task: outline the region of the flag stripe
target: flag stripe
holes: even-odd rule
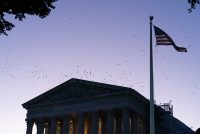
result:
[[[170,40],[171,42],[171,39],[167,38],[163,38],[157,37],[156,40]]]
[[[156,45],[163,45],[167,46],[170,45],[174,47],[178,52],[187,52],[187,49],[183,47],[180,47],[176,46],[176,45],[173,40],[172,40],[170,36],[167,35],[169,34],[167,34],[162,30],[159,28],[155,26],[154,27],[156,39]]]
[[[165,40],[161,39],[157,39],[157,42],[171,42],[171,40],[167,39],[163,39]]]

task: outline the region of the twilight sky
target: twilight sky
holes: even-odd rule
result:
[[[186,1],[178,1],[170,0],[166,1],[156,0],[137,1],[131,0],[61,0],[55,3],[56,7],[46,19],[40,19],[29,15],[26,20],[22,22],[13,19],[13,17],[7,16],[17,26],[6,36],[0,35],[0,87],[1,91],[0,98],[0,134],[25,134],[26,130],[25,115],[26,117],[26,110],[22,108],[21,104],[62,83],[71,78],[77,78],[129,87],[136,90],[147,98],[149,98],[149,16],[154,15],[153,24],[159,27],[171,36],[175,43],[188,49],[188,53],[179,53],[175,51],[173,47],[167,46],[154,47],[154,67],[155,99],[157,104],[172,101],[174,108],[174,116],[182,121],[194,130],[200,127],[199,112],[200,114],[200,75],[199,71],[200,65],[200,52],[199,38],[200,32],[200,16],[200,6],[193,12],[188,14],[187,9],[190,7]],[[153,36],[154,45],[155,43],[155,37]]]

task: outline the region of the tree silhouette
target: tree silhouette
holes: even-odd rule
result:
[[[198,0],[188,0],[188,2],[191,6],[188,10],[190,14],[194,8],[195,10],[196,4],[200,4],[200,1]]]
[[[33,15],[37,16],[41,18],[46,18],[44,17],[48,16],[51,11],[51,9],[54,9],[55,7],[53,4],[53,3],[58,0],[0,0],[0,35],[2,34],[7,35],[6,31],[10,31],[14,26],[15,25],[5,19],[5,15],[12,15],[17,19],[20,21],[21,21],[26,18],[26,15]]]

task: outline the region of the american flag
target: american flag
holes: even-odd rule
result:
[[[187,49],[183,47],[178,47],[171,38],[171,37],[167,35],[164,31],[159,28],[155,26],[154,27],[156,39],[156,45],[171,45],[179,52],[187,52]]]

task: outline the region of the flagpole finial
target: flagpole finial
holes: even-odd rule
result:
[[[150,16],[150,21],[154,20],[153,19],[153,16]]]

